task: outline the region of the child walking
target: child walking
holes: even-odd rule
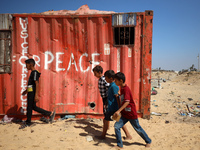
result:
[[[28,81],[28,85],[27,89],[21,94],[23,95],[27,94],[27,119],[24,124],[19,127],[19,129],[22,129],[26,127],[31,125],[32,110],[33,110],[42,114],[50,117],[49,121],[52,122],[54,119],[55,115],[55,111],[52,112],[48,111],[45,110],[36,106],[36,104],[39,100],[38,94],[39,92],[39,78],[41,73],[40,73],[36,70],[35,69],[35,63],[34,59],[28,59],[25,61],[27,70],[31,70],[31,73]]]
[[[104,73],[104,74],[106,82],[110,84],[109,88],[108,89],[107,106],[106,112],[105,113],[105,117],[103,123],[103,130],[102,135],[98,138],[103,139],[105,139],[107,131],[109,127],[109,121],[112,121],[111,117],[115,112],[116,111],[118,110],[119,106],[118,107],[119,102],[118,95],[119,87],[115,84],[114,79],[115,72],[113,70],[109,70]],[[126,135],[126,138],[124,139],[132,139],[132,138],[126,127],[127,126],[123,126],[122,128],[124,131]]]
[[[103,75],[103,68],[99,65],[98,65],[94,67],[93,70],[94,76],[98,78],[99,79],[98,82],[98,86],[99,90],[103,103],[103,110],[104,116],[106,111],[107,106],[107,102],[108,92],[109,83],[107,83],[104,76]]]
[[[151,140],[143,129],[139,124],[138,118],[134,101],[133,100],[131,92],[129,88],[125,83],[125,76],[123,73],[119,72],[115,74],[115,84],[121,87],[121,107],[115,112],[113,116],[116,117],[120,114],[121,112],[122,116],[119,121],[120,122],[116,122],[114,126],[115,130],[116,137],[117,141],[117,147],[115,148],[123,148],[123,144],[121,138],[121,133],[120,128],[121,128],[129,121],[137,133],[143,138],[146,143],[146,147],[150,147],[151,141]]]

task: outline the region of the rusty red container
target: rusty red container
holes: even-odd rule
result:
[[[48,110],[56,109],[57,114],[74,114],[78,116],[91,117],[103,117],[102,106],[102,100],[99,93],[98,86],[98,79],[93,76],[92,68],[97,65],[101,65],[105,71],[112,68],[115,72],[122,71],[126,76],[126,82],[132,92],[139,116],[145,118],[150,118],[150,89],[152,50],[152,29],[153,11],[146,11],[137,13],[123,13],[75,14],[71,15],[39,14],[3,14],[0,18],[0,32],[3,36],[7,31],[10,36],[5,37],[0,36],[0,42],[9,41],[7,48],[5,43],[1,47],[0,51],[11,50],[8,55],[0,53],[2,60],[0,64],[0,113],[2,117],[4,114],[11,115],[22,116],[26,113],[27,97],[21,95],[22,91],[26,89],[29,74],[26,69],[24,61],[29,58],[34,58],[36,62],[36,68],[42,74],[39,83],[39,89],[40,100],[38,106]],[[93,110],[87,105],[91,102],[95,102],[96,106]],[[10,58],[10,62],[5,60]]]

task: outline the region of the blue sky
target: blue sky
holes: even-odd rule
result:
[[[197,69],[198,67],[198,63],[197,56],[200,51],[200,12],[199,8],[200,4],[200,0],[33,0],[1,0],[0,5],[0,13],[38,13],[50,10],[76,10],[82,5],[86,4],[92,9],[109,11],[122,12],[143,12],[146,10],[154,10],[153,29],[153,38],[152,61],[152,68],[156,68],[161,67],[162,69],[175,70],[188,69],[193,63]]]

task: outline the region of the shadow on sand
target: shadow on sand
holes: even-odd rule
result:
[[[77,126],[73,126],[76,128],[80,128],[84,130],[85,131],[84,133],[80,133],[79,135],[82,136],[86,137],[88,136],[92,136],[94,141],[98,143],[96,143],[93,145],[99,146],[100,143],[104,143],[111,147],[116,145],[116,139],[115,134],[108,134],[107,132],[106,138],[102,140],[97,137],[100,136],[102,132],[102,126],[100,126],[92,121],[91,120],[83,119],[79,119],[81,120],[76,120],[76,123],[81,125]],[[145,146],[145,144],[137,142],[133,142],[133,144],[131,140],[127,141],[124,141],[123,139],[123,144],[127,146],[136,145],[141,146]],[[70,121],[65,121],[67,122],[74,121],[72,120],[68,120]],[[86,134],[85,132],[86,132],[87,132]]]

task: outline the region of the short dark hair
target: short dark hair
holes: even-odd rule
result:
[[[25,63],[28,64],[33,64],[31,65],[35,66],[35,60],[31,58],[32,59],[29,59],[25,60]]]
[[[120,81],[122,78],[123,84],[125,81],[125,77],[124,73],[120,72],[116,73],[114,78]]]
[[[112,78],[114,79],[115,73],[113,70],[107,70],[104,74],[105,77]]]
[[[92,71],[95,72],[99,72],[103,73],[103,68],[99,65],[98,65],[94,67]]]

